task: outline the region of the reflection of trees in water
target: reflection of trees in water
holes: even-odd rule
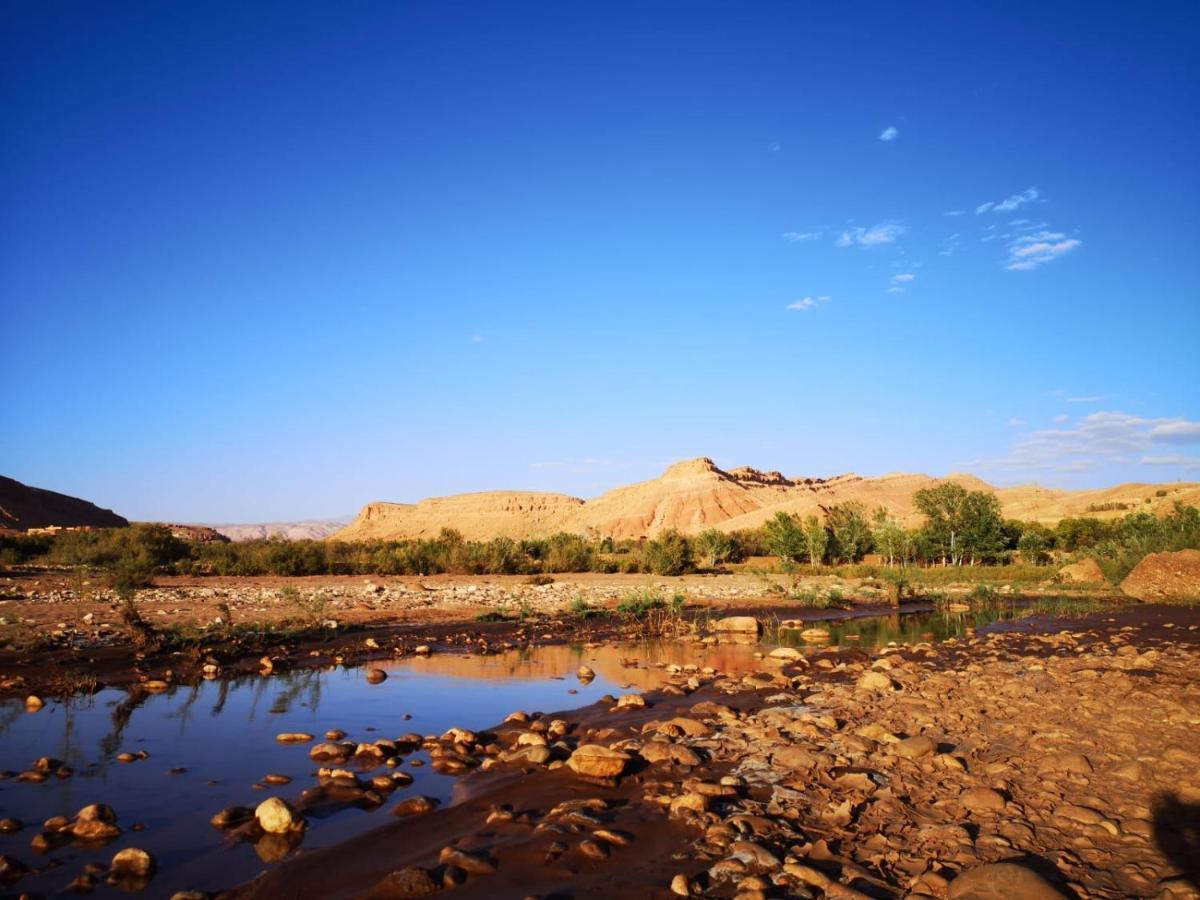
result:
[[[138,686],[132,686],[123,699],[113,704],[110,720],[113,728],[100,740],[101,753],[107,763],[117,753],[134,712],[144,704],[149,694]]]
[[[210,712],[211,717],[217,717],[222,713],[229,697],[232,681],[228,679],[221,679],[218,683],[218,692],[216,700]]]
[[[16,701],[0,706],[0,737],[4,736],[11,726],[23,716],[26,712],[24,705]]]
[[[179,719],[180,723],[179,733],[181,737],[186,734],[187,726],[191,718],[192,708],[201,696],[202,687],[199,683],[189,686],[188,694],[178,708],[166,714],[165,719]]]
[[[306,706],[315,713],[320,703],[323,680],[323,673],[315,668],[290,673],[286,678],[285,688],[277,694],[269,710],[270,714],[284,714],[290,712],[297,698],[304,697]]]

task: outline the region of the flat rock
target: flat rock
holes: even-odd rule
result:
[[[1064,896],[1039,875],[1028,868],[1011,863],[995,863],[970,869],[953,880],[949,887],[948,896],[953,900],[1063,900]]]
[[[761,625],[754,616],[731,616],[716,620],[712,626],[713,630],[719,632],[731,632],[758,635],[761,630]]]

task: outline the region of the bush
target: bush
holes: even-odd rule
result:
[[[663,533],[657,538],[647,542],[643,550],[643,564],[648,571],[656,575],[671,576],[680,575],[692,568],[692,555],[688,540],[676,530],[672,529]]]

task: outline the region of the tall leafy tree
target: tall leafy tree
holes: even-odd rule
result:
[[[850,501],[832,506],[828,512],[828,519],[833,538],[835,556],[846,562],[856,562],[871,548],[871,532],[861,503]]]
[[[876,552],[886,558],[888,566],[892,566],[898,561],[902,563],[907,561],[906,546],[909,539],[905,530],[885,507],[879,507],[873,515],[872,530],[872,539]]]
[[[785,563],[792,562],[804,552],[806,547],[803,532],[798,517],[781,511],[763,525],[765,543],[769,552],[780,557]]]
[[[695,547],[697,551],[707,562],[707,567],[712,568],[729,558],[734,549],[733,541],[728,534],[715,528],[709,528],[699,534],[695,539]]]
[[[994,494],[981,491],[969,491],[960,485],[950,482],[943,482],[933,487],[921,489],[914,494],[914,502],[926,519],[925,536],[929,550],[934,556],[940,556],[944,563],[960,565],[969,560],[972,564],[979,559],[1000,552],[1004,547],[1003,521],[1000,514],[1000,504]]]
[[[805,520],[803,528],[803,537],[805,549],[809,557],[810,565],[816,567],[822,563],[828,546],[829,540],[828,532],[824,523],[816,515],[810,515]]]

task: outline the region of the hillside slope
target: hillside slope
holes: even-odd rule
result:
[[[472,541],[501,536],[516,539],[548,535],[560,531],[625,539],[650,537],[672,528],[691,535],[711,526],[729,531],[760,526],[778,512],[821,516],[833,504],[858,501],[870,512],[882,506],[908,526],[922,520],[912,498],[919,489],[950,480],[969,489],[995,491],[1006,517],[1052,523],[1065,516],[1090,515],[1108,519],[1134,510],[1159,511],[1176,500],[1200,504],[1200,485],[1189,483],[1167,484],[1128,484],[1099,490],[1067,491],[1028,486],[996,489],[974,476],[957,472],[939,480],[923,474],[892,474],[871,478],[850,474],[827,479],[795,479],[746,467],[722,470],[706,457],[673,464],[659,478],[620,487],[586,501],[560,494],[521,492],[486,492],[427,499],[415,504],[369,503],[349,526],[333,535],[332,539],[357,540],[436,536],[442,528],[454,528]]]
[[[101,508],[90,502],[49,490],[28,486],[11,478],[0,476],[0,527],[17,530],[55,526],[119,527],[129,525],[128,521],[110,510]]]

